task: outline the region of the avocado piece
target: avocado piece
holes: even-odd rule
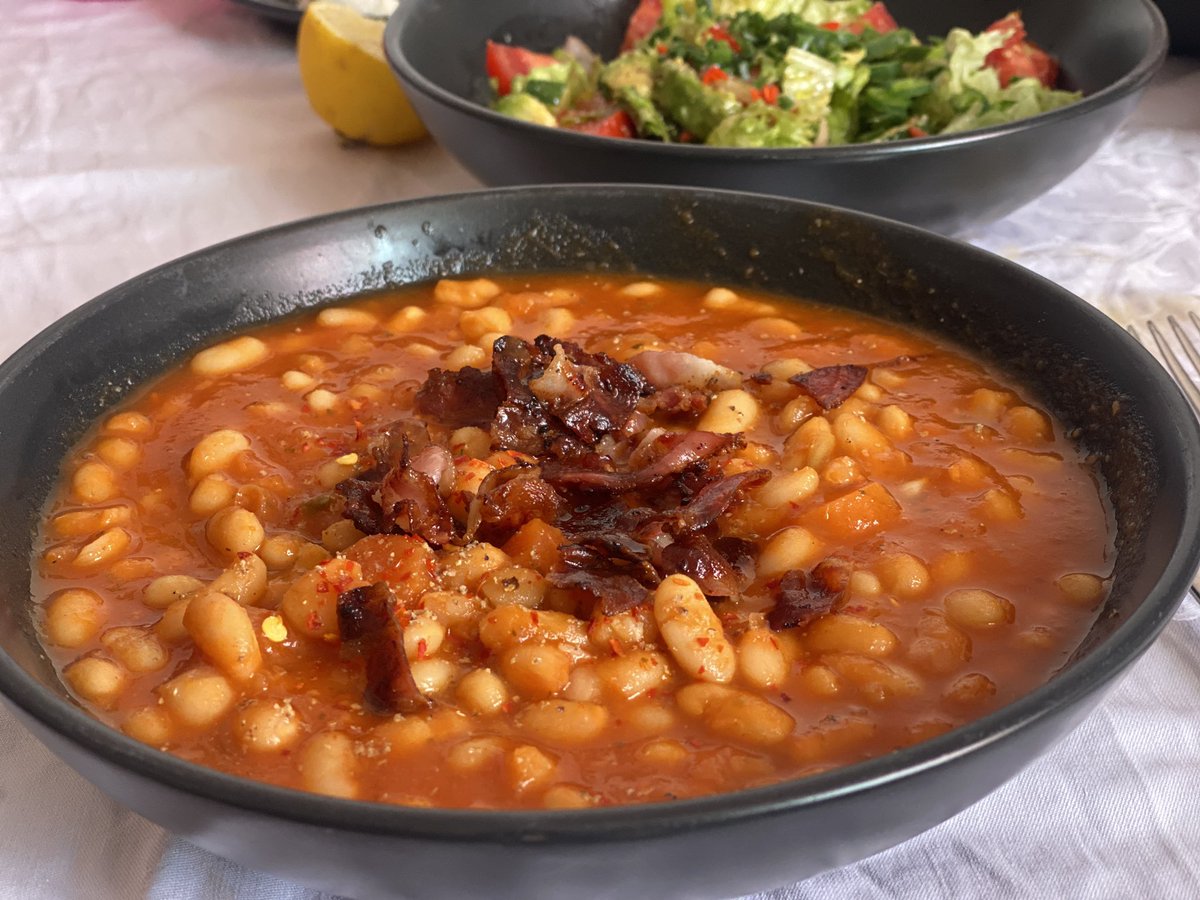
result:
[[[507,116],[540,125],[552,127],[557,127],[557,122],[555,116],[545,104],[529,94],[525,93],[511,93],[496,100],[493,106],[494,110]]]
[[[681,60],[671,59],[660,62],[652,94],[654,102],[668,116],[682,128],[701,140],[706,139],[722,120],[740,111],[742,106],[732,94],[704,85],[694,70]]]

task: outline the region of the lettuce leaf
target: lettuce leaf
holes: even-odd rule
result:
[[[771,106],[759,101],[724,119],[709,134],[705,141],[707,145],[731,147],[810,147],[817,132],[817,124],[805,115]]]
[[[984,65],[988,54],[1001,47],[1009,36],[1007,31],[986,31],[976,35],[962,29],[952,29],[940,51],[944,68],[933,80],[932,91],[918,102],[918,110],[928,117],[930,133],[955,133],[1003,124],[1052,110],[1076,101],[1082,96],[1078,93],[1046,88],[1034,78],[1019,79],[1002,88],[996,70]]]
[[[790,47],[785,55],[780,87],[782,94],[791,100],[793,109],[799,114],[816,119],[824,116],[829,109],[838,75],[838,66],[832,62],[798,47]]]
[[[1023,78],[1012,82],[991,100],[978,99],[944,126],[939,133],[948,134],[995,126],[1026,118],[1062,107],[1078,101],[1081,97],[1079,93],[1045,88],[1036,78]]]

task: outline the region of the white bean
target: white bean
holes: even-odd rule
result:
[[[653,606],[655,619],[667,648],[686,674],[704,681],[726,683],[732,680],[736,666],[736,657],[722,626],[704,594],[693,580],[684,575],[670,575],[661,582],[655,592]]]

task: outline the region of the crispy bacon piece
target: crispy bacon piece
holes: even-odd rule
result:
[[[374,434],[369,442],[368,453],[375,463],[384,470],[422,453],[432,444],[428,428],[423,422],[412,418],[397,420],[387,425]]]
[[[430,445],[412,457],[409,463],[412,470],[425,475],[432,481],[435,486],[440,486],[444,477],[453,470],[453,456],[449,450],[439,445]]]
[[[738,372],[707,359],[687,352],[650,350],[641,352],[630,359],[629,364],[637,368],[649,383],[660,390],[676,387],[713,392],[738,387],[743,379]]]
[[[390,614],[387,604],[390,598],[390,590],[384,581],[369,586],[350,589],[339,594],[337,600],[337,618],[340,636],[343,641],[358,640],[366,635],[376,633],[384,627]]]
[[[646,488],[697,463],[740,445],[740,435],[718,434],[693,430],[652,464],[634,472],[610,472],[564,466],[560,464],[548,464],[543,468],[544,478],[557,486],[567,486],[589,491],[619,493]]]
[[[807,573],[797,570],[790,571],[780,581],[776,603],[767,616],[768,625],[774,630],[781,630],[800,626],[830,611],[842,596],[848,586],[850,571],[849,565],[840,559],[831,558],[823,561]]]
[[[651,390],[639,371],[602,353],[593,354],[572,343],[540,334],[533,343],[507,334],[494,341],[491,372],[465,368],[454,374],[435,368],[415,396],[420,413],[449,426],[490,426],[496,445],[534,455],[574,459],[584,454],[602,435],[625,432],[640,398]]]
[[[757,569],[756,558],[756,549],[753,543],[743,539],[730,536],[725,536],[717,539],[713,544],[717,549],[730,564],[737,574],[739,590],[745,590],[755,581]]]
[[[429,475],[416,469],[411,464],[390,470],[380,484],[378,495],[389,531],[415,535],[436,546],[447,544],[455,537],[454,521],[433,480]]]
[[[708,484],[701,488],[687,504],[678,510],[676,517],[676,529],[680,532],[691,532],[706,528],[728,509],[741,491],[762,485],[770,478],[770,471],[765,469],[757,469],[727,477]]]
[[[671,386],[654,391],[639,404],[639,410],[646,415],[659,415],[674,418],[695,418],[702,414],[710,405],[710,396],[702,390],[680,386]]]
[[[645,601],[650,589],[631,576],[615,572],[598,572],[587,569],[569,569],[550,573],[548,580],[557,587],[574,588],[585,591],[596,599],[603,614],[610,616],[629,610]]]
[[[664,574],[680,573],[691,577],[707,596],[727,597],[736,594],[740,588],[740,577],[737,571],[708,538],[701,535],[687,535],[666,546],[661,552]]]
[[[532,393],[529,385],[539,372],[538,362],[530,344],[517,337],[504,336],[494,341],[492,371],[499,388],[501,400],[491,424],[494,445],[538,456],[544,455],[563,431],[551,421],[549,406]]]
[[[343,512],[363,534],[403,533],[416,535],[435,545],[444,545],[455,537],[454,520],[438,490],[437,484],[453,463],[448,450],[436,445],[428,445],[410,459],[410,437],[404,436],[400,442],[399,459],[391,468],[381,465],[339,483],[334,489],[343,497]]]
[[[437,368],[432,369],[415,398],[416,409],[423,415],[452,427],[476,426],[486,428],[494,417],[502,399],[499,386],[493,372],[465,366],[456,372],[450,372]]]
[[[363,478],[348,478],[337,484],[334,490],[343,497],[343,514],[352,521],[357,529],[365,534],[379,534],[388,532],[388,525],[379,502],[376,497],[380,482]]]
[[[569,391],[559,400],[551,400],[551,410],[575,436],[586,443],[594,443],[601,435],[622,431],[642,396],[650,392],[650,387],[641,373],[633,366],[619,362],[604,353],[590,354],[572,342],[558,340],[541,334],[535,340],[535,344],[545,362],[543,378],[553,365],[558,369],[558,377],[572,385],[580,394],[573,397]]]
[[[431,705],[429,700],[420,693],[412,674],[403,646],[403,630],[395,615],[397,602],[387,583],[382,581],[368,586],[351,589],[340,594],[337,601],[339,631],[343,641],[357,644],[366,662],[366,686],[364,698],[369,707],[385,713],[411,713]]]
[[[833,409],[845,402],[864,381],[868,371],[866,367],[851,364],[830,366],[814,369],[808,372],[791,376],[788,381],[813,399],[825,410]]]

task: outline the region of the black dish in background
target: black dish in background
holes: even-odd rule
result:
[[[384,39],[385,52],[415,109],[437,141],[480,179],[491,185],[587,181],[679,184],[769,193],[850,207],[949,233],[1001,218],[1051,188],[1086,161],[1129,114],[1166,55],[1166,28],[1151,0],[1043,0],[1021,4],[1030,35],[1061,59],[1069,85],[1087,94],[1081,103],[1023,121],[964,134],[874,145],[781,149],[733,149],[604,138],[537,126],[502,116],[486,108],[489,92],[484,65],[484,43],[489,38],[547,51],[575,33],[608,58],[616,51],[634,0],[442,0],[403,3],[390,20]],[[898,21],[920,34],[945,34],[953,25],[981,29],[1012,10],[1012,0],[892,0],[888,5]]]
[[[297,2],[289,2],[289,0],[232,0],[232,2],[249,9],[277,24],[294,28],[298,26],[303,14],[303,9],[301,9]]]
[[[1155,0],[1166,21],[1170,36],[1170,48],[1173,53],[1200,56],[1200,0]]]
[[[0,528],[0,691],[23,722],[58,755],[121,803],[218,854],[323,889],[358,897],[521,897],[736,896],[788,882],[866,857],[938,824],[998,787],[1078,723],[1168,622],[1200,559],[1200,427],[1166,373],[1114,322],[1052,283],[996,256],[896,223],[806,203],[723,192],[620,186],[554,186],[427,199],[342,213],[252,235],[193,254],[119,286],[55,323],[0,366],[0,493],[5,509]],[[968,345],[1021,381],[1101,455],[1118,527],[1113,596],[1068,668],[1047,685],[987,717],[930,741],[860,764],[764,788],[675,803],[576,811],[491,812],[407,808],[339,800],[244,781],[150,749],[93,719],[70,702],[37,644],[28,600],[31,535],[62,458],[90,423],[135,388],[213,340],[290,312],[405,283],[474,272],[577,271],[585,269],[643,272],[805,296],[906,322]]]

